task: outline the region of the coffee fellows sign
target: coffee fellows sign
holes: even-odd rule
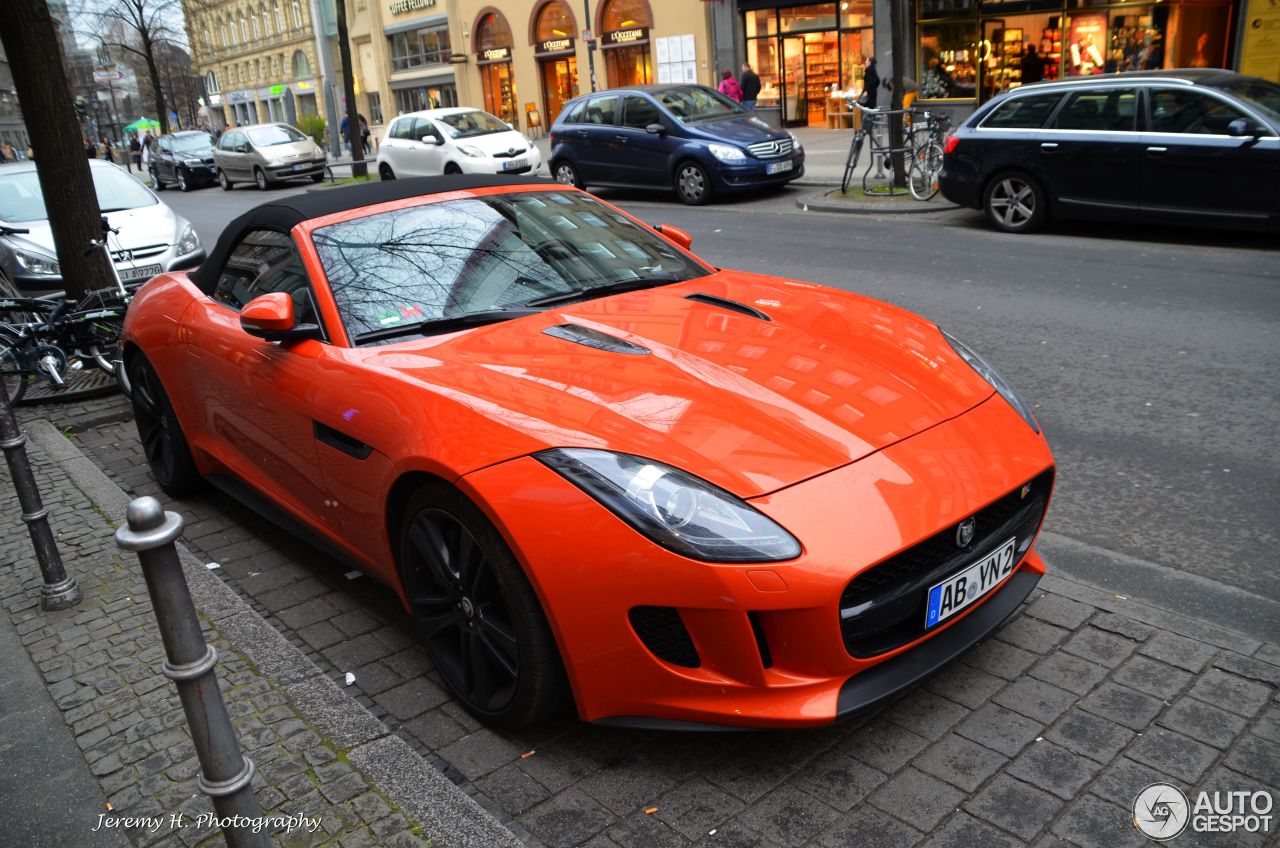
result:
[[[395,0],[388,5],[389,14],[396,15],[411,11],[434,7],[436,0]]]
[[[539,55],[564,53],[574,51],[574,39],[571,37],[564,37],[542,41],[537,43],[535,47],[535,53]]]
[[[639,27],[630,29],[609,31],[602,34],[602,47],[615,47],[646,42],[649,37],[649,28]]]

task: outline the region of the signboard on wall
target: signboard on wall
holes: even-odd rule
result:
[[[535,53],[540,55],[543,54],[567,52],[574,50],[574,39],[571,37],[564,37],[538,42],[535,46]]]
[[[647,41],[649,34],[648,28],[642,27],[605,32],[602,36],[602,47],[623,46]]]
[[[1248,0],[1242,20],[1242,46],[1239,67],[1240,73],[1259,77],[1274,82],[1280,82],[1280,3],[1275,0]]]
[[[414,11],[435,6],[435,0],[395,0],[388,5],[389,14],[395,15],[402,14],[409,11]]]
[[[482,63],[503,62],[510,61],[511,55],[510,47],[498,47],[487,49],[477,53],[477,62]]]
[[[655,43],[657,66],[657,82],[663,84],[697,83],[697,63],[695,35],[691,34],[684,35],[656,38]]]

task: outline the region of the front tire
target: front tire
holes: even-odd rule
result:
[[[177,172],[177,186],[181,192],[186,192],[190,191],[190,186],[183,170],[179,169]]]
[[[1043,191],[1033,178],[1020,172],[1003,172],[992,179],[985,190],[983,207],[988,219],[994,227],[1002,231],[1012,233],[1025,233],[1032,232],[1042,226],[1047,216],[1047,203]]]
[[[942,168],[943,156],[942,148],[936,142],[929,142],[916,152],[911,161],[908,177],[908,186],[913,197],[920,201],[928,201],[936,195],[939,188],[938,179]]]
[[[564,708],[568,689],[555,641],[532,586],[499,532],[471,500],[444,482],[430,482],[413,495],[404,511],[399,542],[399,566],[417,629],[438,672],[462,704],[480,719],[495,727],[518,728],[551,718]]]
[[[259,167],[255,167],[254,172],[254,180],[257,187],[260,191],[265,191],[268,189],[269,185],[265,172]]]
[[[152,179],[154,190],[158,192],[165,190],[165,185],[158,175],[156,169],[152,168],[150,171],[150,175]]]
[[[553,176],[556,182],[581,189],[584,187],[580,177],[575,167],[570,163],[566,161],[560,161],[555,164],[553,171]]]
[[[395,180],[395,175],[390,166],[385,163],[379,166],[378,171],[380,180],[385,181]]]
[[[132,390],[132,402],[138,434],[153,475],[164,491],[172,497],[182,497],[199,489],[203,482],[193,459],[177,418],[155,371],[142,356],[138,355],[131,364],[129,371]]]
[[[457,175],[463,173],[461,168],[456,163],[450,162],[444,166],[443,173],[446,175]]]
[[[710,179],[705,168],[693,161],[685,161],[678,165],[675,176],[674,185],[677,195],[682,202],[688,205],[703,205],[710,200],[712,192]]]
[[[218,173],[218,181],[221,188],[225,191],[231,191],[234,185],[223,170],[219,168]]]

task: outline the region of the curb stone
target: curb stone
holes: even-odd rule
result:
[[[834,201],[827,197],[828,191],[802,195],[795,200],[796,206],[805,211],[812,211],[851,214],[917,214],[956,210],[962,207],[945,201],[940,203],[932,201],[922,202],[911,199],[910,203],[897,200],[888,200]]]
[[[312,662],[205,566],[179,540],[177,550],[197,608],[211,620],[238,651],[281,686],[305,720],[347,749],[347,758],[373,781],[378,790],[423,825],[433,844],[453,848],[520,848],[515,836],[446,777],[426,763],[355,700],[349,697]],[[120,521],[131,498],[46,419],[35,419],[23,425],[32,444],[42,450],[112,523]]]

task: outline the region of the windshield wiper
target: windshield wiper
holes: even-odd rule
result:
[[[631,278],[615,281],[600,285],[539,297],[525,302],[526,307],[542,307],[625,292],[660,286],[679,281],[677,277],[672,275],[656,275],[640,278]]]
[[[374,330],[357,335],[353,340],[355,344],[380,341],[408,335],[435,335],[536,314],[541,310],[522,307],[491,309],[457,315],[431,319],[425,321]]]

